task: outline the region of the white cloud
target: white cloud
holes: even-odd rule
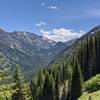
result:
[[[60,28],[58,29],[54,29],[51,31],[44,31],[42,28],[40,31],[43,35],[45,37],[49,39],[54,40],[58,42],[59,41],[65,42],[74,38],[78,38],[82,36],[85,32],[83,31],[75,32],[75,31],[71,29]]]
[[[47,25],[45,22],[41,21],[40,22],[35,24],[35,26],[39,27],[42,26]]]
[[[57,10],[60,9],[56,6],[51,5],[52,6],[47,7],[50,9],[53,10]]]
[[[43,2],[42,1],[41,6],[45,6],[45,3]]]

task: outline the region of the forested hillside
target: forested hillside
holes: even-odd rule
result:
[[[0,95],[1,100],[79,100],[77,99],[81,100],[83,99],[79,98],[83,93],[84,96],[84,92],[89,93],[91,93],[100,89],[100,62],[99,64],[100,58],[100,26],[97,26],[89,32],[76,41],[73,45],[65,50],[58,55],[60,56],[55,57],[55,60],[53,61],[47,66],[43,69],[38,72],[38,74],[32,77],[31,81],[27,83],[26,81],[25,81],[20,69],[20,66],[16,65],[16,68],[14,72],[10,69],[10,73],[12,72],[12,76],[11,77],[3,75],[3,74],[5,70],[8,72],[5,68],[1,69],[0,74],[0,81],[5,81],[3,84],[0,82],[0,90],[3,95]],[[92,100],[92,98],[91,96],[86,98],[88,98],[88,100]],[[7,81],[8,77],[9,77],[11,81]],[[9,85],[9,86],[6,85],[10,84]],[[7,92],[7,93],[5,92],[6,90]],[[97,94],[100,95],[100,93]]]
[[[36,100],[41,100],[41,98],[44,100],[77,100],[78,97],[82,95],[84,88],[83,90],[84,85],[83,87],[84,82],[97,74],[99,74],[100,72],[100,66],[99,62],[100,58],[100,52],[99,54],[100,48],[100,26],[97,26],[79,39],[79,40],[74,43],[73,46],[61,53],[59,58],[56,58],[56,60],[51,62],[47,67],[49,67],[41,71],[41,75],[39,74],[40,75],[36,78],[32,80],[31,86],[31,90],[34,91],[38,91],[35,93],[35,95],[33,91],[33,96],[35,99]],[[40,83],[42,84],[38,84],[38,80]],[[99,88],[100,86],[100,80],[99,82]],[[40,91],[39,91],[36,90],[40,89]],[[39,88],[43,87],[42,88],[42,89]],[[44,84],[43,82],[44,79]],[[35,96],[38,95],[40,96]],[[36,81],[37,79],[37,83]],[[48,99],[49,98],[51,99]]]

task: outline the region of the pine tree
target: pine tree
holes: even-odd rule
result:
[[[43,84],[44,78],[43,80],[43,75],[42,71],[40,71],[38,72],[37,83],[39,87],[40,85],[41,89]]]
[[[45,77],[43,88],[43,93],[42,100],[54,100],[54,81],[52,75],[49,75],[48,72],[46,72]]]
[[[16,84],[12,82],[12,75],[10,75],[11,70],[10,69],[12,68],[9,67],[7,68],[0,69],[0,100],[9,100],[7,99],[11,100],[11,97],[15,92],[16,94],[16,90],[13,90],[13,86]]]
[[[20,67],[19,65],[16,65],[16,69],[14,75],[14,82],[17,84],[12,88],[17,89],[17,93],[14,94],[12,98],[12,100],[30,100],[30,96],[28,91],[27,90],[26,85],[27,85],[21,72]]]
[[[42,72],[43,71],[39,71],[37,79],[37,84],[38,96],[38,100],[41,100],[42,99],[42,95],[43,85],[44,80],[43,76],[44,76]]]
[[[89,77],[88,69],[89,67],[89,39],[87,37],[86,41],[84,53],[85,57],[84,55],[84,68],[85,76],[84,74],[86,81]]]
[[[63,68],[62,75],[62,81],[65,81],[67,78],[67,70],[64,64],[63,63],[63,67],[62,70]]]
[[[33,79],[30,84],[30,88],[33,100],[37,100],[37,96],[38,92],[36,91],[38,91],[37,87],[36,83],[37,84],[36,80],[34,79]]]
[[[95,64],[96,69],[95,74],[100,73],[100,61],[99,63],[100,59],[100,31],[98,31],[95,36],[95,44],[96,56],[96,66]]]
[[[59,89],[61,88],[59,86],[60,82],[59,71],[58,71],[56,76],[55,85],[55,100],[59,100],[60,93]]]
[[[75,64],[72,76],[71,87],[71,100],[77,100],[77,99],[82,93],[82,85],[83,81],[80,67],[78,63],[78,61],[76,61]]]
[[[44,76],[43,71],[39,71],[37,76],[34,78],[33,79],[30,84],[30,89],[32,94],[33,100],[42,100],[42,94],[43,88]]]
[[[68,91],[67,95],[66,100],[71,100],[71,83],[72,71],[72,66],[68,63],[67,69],[67,73],[68,83]]]

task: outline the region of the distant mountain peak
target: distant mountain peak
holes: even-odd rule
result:
[[[49,42],[50,43],[56,43],[56,41],[49,39],[43,36],[40,36],[41,38]]]
[[[6,32],[1,28],[0,28],[0,32]]]
[[[98,25],[93,28],[87,33],[92,34],[95,32],[100,30],[100,25]]]

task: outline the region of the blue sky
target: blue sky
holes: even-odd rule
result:
[[[0,0],[0,28],[2,28],[7,31],[16,31],[14,30],[23,31],[28,31],[33,32],[39,35],[42,35],[51,39],[52,38],[58,41],[60,40],[60,39],[65,41],[65,38],[71,39],[73,37],[77,37],[82,35],[82,31],[84,33],[93,27],[99,24],[100,24],[100,0]],[[60,35],[58,37],[54,36],[56,35]],[[64,34],[61,34],[59,33],[61,32]],[[69,36],[68,38],[67,33]],[[69,31],[70,34],[68,34]],[[63,35],[64,35],[66,36],[64,37]],[[62,38],[59,37],[62,36]],[[71,36],[72,34],[72,37]]]

